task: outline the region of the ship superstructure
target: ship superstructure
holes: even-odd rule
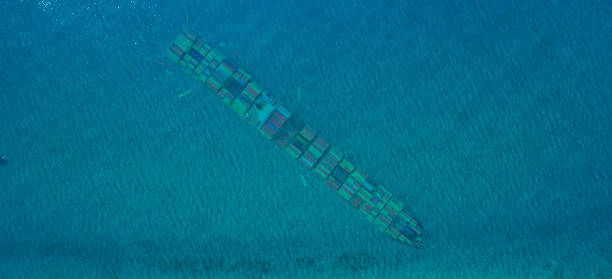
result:
[[[264,137],[273,142],[325,183],[332,190],[345,200],[379,230],[384,232],[402,243],[416,247],[423,247],[423,228],[407,206],[373,178],[366,175],[363,170],[355,166],[349,158],[338,148],[329,144],[322,136],[292,113],[248,74],[244,69],[239,68],[222,53],[213,47],[202,38],[190,31],[183,31],[168,50],[171,59],[181,65],[195,78],[200,81],[237,114],[259,130]]]

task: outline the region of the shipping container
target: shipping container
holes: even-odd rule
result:
[[[186,54],[180,62],[183,67],[185,67],[188,72],[188,73],[192,74],[192,72],[191,72],[199,63],[200,62],[196,60],[190,55]]]
[[[186,32],[181,33],[175,41],[174,44],[178,46],[183,52],[187,52],[191,47],[196,39],[196,35],[189,31],[184,31]]]
[[[198,80],[205,82],[208,77],[211,74],[205,71],[208,65],[208,61],[204,60],[194,68],[193,73],[194,77]]]
[[[215,69],[222,65],[222,63],[226,60],[226,56],[223,54],[224,53],[218,52],[211,61],[211,63],[215,68]]]
[[[314,139],[316,132],[311,128],[305,125],[295,137],[291,140],[289,144],[285,150],[291,157],[295,159],[299,158],[306,149],[307,149]]]
[[[234,71],[233,78],[236,80],[244,87],[242,88],[246,87],[246,86],[251,79],[251,76],[244,70],[239,68],[235,73]]]
[[[258,85],[255,81],[248,81],[245,87],[238,96],[232,105],[232,109],[239,115],[242,116],[246,113],[253,103],[263,91],[263,88]],[[249,77],[246,74],[245,77]],[[247,73],[242,73],[245,74]]]
[[[232,95],[237,96],[241,94],[245,87],[240,81],[236,79],[236,75],[233,75],[225,82],[224,87],[228,89],[228,91],[232,93]]]
[[[316,166],[313,171],[314,174],[321,179],[327,179],[327,178],[331,172],[338,164],[343,158],[343,153],[336,147],[332,146]]]
[[[375,218],[374,223],[380,227],[380,226],[384,225],[384,230],[391,224],[391,222],[397,215],[400,212],[404,205],[401,201],[398,201],[395,197],[391,197],[384,208],[380,212],[376,219]]]
[[[180,47],[175,44],[173,44],[168,51],[169,56],[173,62],[174,61],[175,63],[179,63],[185,53]]]
[[[213,49],[206,55],[205,59],[207,62],[207,66],[206,70],[209,74],[210,75],[215,72],[218,65],[214,63],[213,62],[215,57],[219,55],[220,53],[218,50],[214,49]]]
[[[365,215],[370,222],[374,221],[375,217],[379,214],[386,204],[390,199],[392,195],[389,191],[381,185],[377,185],[373,191],[368,191],[366,187],[362,187],[358,193],[365,201],[360,209],[360,212]]]
[[[192,46],[192,49],[198,52],[200,56],[202,56],[204,59],[206,56],[212,48],[202,39],[200,38],[198,38],[194,43]]]
[[[223,103],[229,106],[231,104],[235,97],[227,88],[221,88],[217,93],[217,95],[221,98]]]
[[[194,49],[192,48],[188,51],[188,55],[196,61],[197,61],[198,65],[203,59],[204,61],[204,56],[203,56]]]
[[[231,106],[232,110],[240,116],[243,117],[244,115],[250,107],[251,103],[252,104],[251,100],[247,99],[242,92],[235,100],[232,104]]]
[[[207,88],[216,94],[218,92],[222,85],[220,82],[215,79],[211,77],[207,79],[205,83],[206,88]]]
[[[313,168],[318,162],[321,157],[322,157],[329,147],[329,144],[319,136],[315,140],[303,154],[299,161],[309,170]]]
[[[349,200],[358,192],[362,185],[365,180],[365,175],[361,169],[355,169],[349,176],[342,185],[338,192],[338,194],[344,198],[344,199]]]
[[[212,75],[212,77],[213,77],[218,80],[221,84],[224,84],[233,73],[234,69],[234,67],[232,67],[228,61],[225,61],[220,64]]]
[[[283,106],[280,104],[266,121],[260,130],[264,136],[268,139],[272,139],[279,130],[291,115],[291,113]]]
[[[248,77],[243,69],[237,69],[226,81],[223,86],[228,92],[224,95],[229,97],[224,98],[225,103],[231,106],[232,110],[241,116],[242,116],[250,104],[248,103],[242,98],[240,96],[248,82]]]
[[[378,230],[383,231],[387,230],[386,229],[390,224],[392,220],[389,216],[388,214],[382,214],[382,210],[381,213],[377,215],[376,220],[375,218],[372,222]]]
[[[283,149],[287,148],[291,141],[304,126],[303,122],[299,118],[292,114],[284,124],[274,136],[272,140],[275,144]]]
[[[351,173],[355,168],[354,164],[348,161],[345,157],[334,169],[329,176],[327,181],[327,185],[333,190],[338,190],[345,180],[349,177]]]

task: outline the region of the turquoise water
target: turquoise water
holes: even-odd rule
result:
[[[301,1],[217,1],[89,1],[89,5],[50,1],[5,1],[0,4],[0,110],[0,153],[9,163],[0,167],[0,278],[599,278],[612,278],[611,126],[612,110],[612,6],[609,1],[465,1],[454,3],[438,1],[323,1],[306,4]],[[377,231],[336,195],[230,111],[165,56],[165,50],[184,27],[190,26],[238,60],[256,79],[357,163],[407,202],[423,222],[429,242],[423,250],[402,247]],[[178,98],[190,88],[191,94]]]

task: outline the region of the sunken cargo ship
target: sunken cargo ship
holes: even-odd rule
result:
[[[339,148],[330,144],[312,128],[292,113],[250,75],[204,39],[189,30],[182,32],[168,50],[169,57],[181,66],[196,79],[200,81],[227,106],[234,112],[253,126],[267,139],[282,149],[293,159],[300,163],[315,176],[322,180],[329,188],[356,210],[377,229],[403,244],[419,248],[423,247],[424,238],[422,226],[409,207],[361,169],[357,167]]]

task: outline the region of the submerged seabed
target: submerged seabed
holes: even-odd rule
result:
[[[329,1],[306,4],[299,1],[180,2],[144,1],[117,2],[91,1],[87,5],[45,1],[23,1],[0,4],[0,47],[3,51],[0,70],[0,152],[9,162],[0,167],[0,278],[552,278],[608,278],[612,277],[610,136],[612,73],[610,7],[605,0],[574,3],[528,1],[484,4],[473,1],[454,4],[427,1],[377,4],[352,1]],[[424,223],[429,245],[421,250],[402,247],[375,230],[337,196],[243,122],[165,57],[165,49],[187,24],[232,55],[268,89],[368,172],[405,200]]]

